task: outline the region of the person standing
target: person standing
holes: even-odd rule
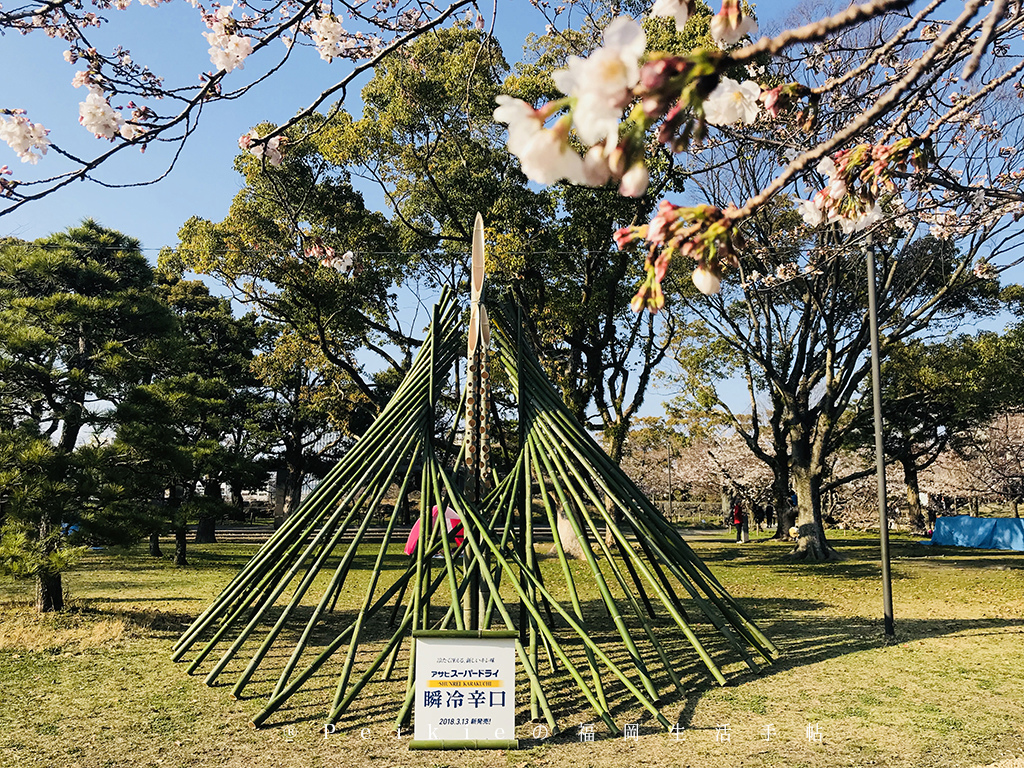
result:
[[[741,502],[738,497],[734,501],[732,513],[732,522],[736,529],[736,542],[741,544],[745,518],[745,513]]]

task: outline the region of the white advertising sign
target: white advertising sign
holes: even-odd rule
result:
[[[515,739],[515,670],[516,658],[514,637],[432,637],[416,637],[414,739],[418,741],[490,741]]]

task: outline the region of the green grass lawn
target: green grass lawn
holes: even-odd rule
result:
[[[783,658],[758,676],[714,647],[731,684],[715,686],[685,641],[674,646],[686,693],[667,698],[663,711],[684,729],[677,735],[667,734],[611,685],[613,716],[621,723],[639,722],[639,739],[627,740],[596,722],[593,743],[580,743],[577,725],[598,720],[562,679],[552,682],[552,704],[564,732],[548,739],[534,739],[525,684],[518,696],[521,750],[513,752],[409,752],[407,735],[397,738],[392,728],[403,683],[376,683],[327,739],[321,721],[330,702],[337,668],[326,668],[295,701],[258,731],[249,725],[269,680],[253,686],[254,698],[229,699],[229,684],[208,687],[169,659],[172,642],[257,549],[250,544],[191,545],[189,568],[178,569],[139,550],[89,553],[65,578],[70,610],[62,616],[34,617],[29,607],[31,585],[0,582],[0,766],[81,766],[283,766],[557,766],[733,768],[737,766],[1024,766],[1024,558],[1021,554],[926,547],[899,535],[892,542],[897,644],[883,643],[877,543],[870,535],[836,532],[833,543],[847,559],[826,565],[787,564],[781,559],[788,546],[777,542],[727,543],[728,534],[691,543],[783,652]],[[346,592],[355,602],[361,581],[357,577]],[[822,736],[819,743],[806,738],[809,724]],[[667,624],[658,631],[671,638]]]

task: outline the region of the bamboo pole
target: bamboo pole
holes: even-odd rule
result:
[[[343,714],[380,670],[389,680],[409,632],[431,628],[431,603],[436,601],[446,609],[436,627],[489,627],[497,621],[524,634],[516,639],[516,653],[529,681],[531,719],[543,717],[558,730],[540,676],[540,645],[552,669],[562,663],[591,708],[615,731],[602,679],[602,665],[666,728],[671,727],[659,709],[658,690],[619,604],[623,599],[677,690],[682,684],[652,623],[660,603],[718,681],[726,681],[694,633],[676,592],[680,586],[750,666],[754,662],[742,640],[769,662],[778,652],[682,538],[565,409],[526,342],[522,315],[495,311],[496,355],[518,397],[521,448],[512,472],[483,497],[486,438],[481,424],[475,455],[468,454],[465,440],[456,453],[452,447],[462,413],[470,430],[469,396],[476,408],[489,408],[485,394],[486,349],[478,349],[477,371],[470,371],[446,442],[435,446],[434,421],[440,396],[464,338],[459,327],[460,308],[447,288],[432,312],[430,329],[406,376],[379,418],[287,522],[276,532],[179,639],[173,651],[177,661],[201,638],[205,643],[189,670],[196,668],[223,639],[234,638],[206,679],[212,684],[273,609],[283,591],[298,578],[297,587],[232,690],[239,694],[281,635],[326,562],[354,526],[352,538],[293,650],[266,707],[252,722],[260,725],[346,643],[348,647],[330,711],[331,723]],[[295,671],[327,606],[336,603],[374,515],[401,468],[403,480],[355,618],[300,672]],[[548,487],[566,511],[575,536],[585,543],[585,565],[639,680],[612,659],[589,634],[575,580],[564,549]],[[405,571],[376,599],[382,566],[395,532],[400,507],[414,472],[420,472],[419,537],[414,556]],[[545,582],[535,548],[532,483],[536,480],[542,489],[541,498],[571,603],[568,608],[554,599]],[[367,667],[357,671],[357,655],[367,623],[377,612],[387,610],[397,594],[389,623],[393,627],[400,606],[406,609],[392,636]],[[554,632],[559,619],[582,645],[593,684],[588,684]],[[406,722],[415,696],[415,642],[410,649],[406,693],[395,723]],[[469,461],[480,471],[462,494],[445,463],[454,452],[457,468]],[[465,543],[453,548],[444,515],[449,503],[462,520]],[[519,620],[515,623],[500,590],[503,578],[518,600]],[[444,561],[434,575],[432,557],[438,552]],[[613,536],[607,543],[600,533],[601,521]],[[612,502],[606,509],[601,493]]]
[[[593,641],[586,632],[551,596],[547,595],[553,606],[563,617],[580,638],[594,649],[595,653],[622,682],[638,701],[668,729],[670,725],[654,704]],[[564,651],[543,624],[538,623],[538,629],[547,633],[557,654],[587,698],[592,707],[600,714],[614,733],[618,730],[608,712],[600,713],[599,704],[576,669],[571,664]],[[521,600],[536,619],[540,618],[538,609],[528,601],[518,582],[514,577],[513,564],[499,553],[495,552],[499,564],[509,575],[510,582]],[[472,515],[475,529],[480,532],[483,544],[494,550],[494,545],[487,532],[479,525],[479,521],[466,504],[466,514]],[[517,652],[529,676],[537,676],[521,643],[517,638]],[[505,610],[503,603],[499,599],[497,606],[508,626],[512,626],[510,617]],[[442,480],[450,487],[450,482],[446,473],[442,473]],[[466,538],[476,550],[477,546],[473,538]],[[546,704],[542,697],[540,701],[542,710]],[[529,574],[536,587],[535,576]]]
[[[585,533],[580,527],[576,514],[569,513],[567,518],[574,533],[583,545],[582,549],[584,557],[595,579],[600,596],[611,616],[614,625],[639,675],[641,683],[654,702],[661,698],[650,677],[647,667],[640,654],[620,613],[599,565],[594,557]],[[536,435],[530,434],[528,438],[533,449],[539,456],[545,467],[548,477],[554,480],[555,476],[549,456],[536,445]],[[569,499],[566,495],[566,488],[558,482],[553,482],[553,487],[564,509],[568,511],[572,509]],[[577,505],[580,514],[586,515],[585,509]]]
[[[539,398],[552,413],[546,411],[544,415],[549,419],[554,418],[561,421],[569,422],[569,417],[564,412],[564,407],[551,390],[539,369],[534,357],[526,358],[519,350],[513,356],[508,349],[511,345],[508,332],[503,318],[494,324],[498,331],[499,345],[499,352],[502,358],[502,362],[510,376],[517,385],[522,381],[524,376],[526,381],[533,379],[545,382],[544,384],[531,387],[534,396]],[[576,440],[577,448],[582,447],[585,453],[590,453],[592,458],[605,463],[604,470],[612,477],[624,479],[629,482],[617,467],[612,464],[605,453],[594,444],[590,438],[576,428],[570,427],[565,428],[565,432],[571,433]],[[730,622],[744,624],[744,617],[732,615],[728,609],[718,600],[718,596],[714,594],[714,587],[693,573],[693,569],[689,569],[691,577],[695,577],[698,584],[702,585],[709,594],[711,601],[719,603]],[[704,605],[703,610],[715,622],[719,629],[746,658],[749,664],[753,662],[745,652],[735,641],[721,622],[716,619],[715,613],[709,606]],[[637,522],[630,513],[631,511],[618,494],[610,490],[607,484],[598,473],[595,478],[609,496],[615,499],[621,507],[626,507],[627,516],[633,524]],[[684,567],[691,560],[699,564],[702,571],[707,572],[706,567],[693,555],[691,550],[688,557],[683,560]],[[761,652],[757,642],[760,638],[753,636],[748,638],[759,652]],[[636,490],[636,495],[630,494],[627,498],[631,501],[636,498],[644,499],[642,495]],[[512,366],[520,363],[528,370],[522,371]],[[694,597],[698,599],[684,579],[683,584]],[[664,522],[660,515],[655,512],[654,520]],[[672,533],[677,540],[682,541],[673,528]],[[563,435],[563,439],[572,444],[572,440]],[[709,670],[714,674],[716,667],[709,666]],[[599,502],[595,505],[602,509],[603,505]],[[612,525],[613,530],[618,526]],[[646,526],[640,525],[641,530]],[[665,564],[673,565],[669,561]],[[578,443],[584,443],[581,447]]]
[[[616,493],[598,471],[592,477],[624,512],[628,521],[638,529],[638,536],[646,527],[642,521],[648,518],[663,525],[658,532],[666,535],[658,537],[652,529],[643,532],[656,547],[659,540],[664,540],[669,544],[682,543],[683,557],[663,556],[663,562],[674,570],[681,566],[693,581],[722,612],[723,617],[735,625],[760,654],[770,662],[775,650],[759,631],[749,633],[745,631],[752,623],[730,597],[726,597],[730,606],[724,605],[723,595],[728,596],[716,579],[703,579],[702,574],[708,573],[707,568],[653,507],[646,509],[639,506],[638,501],[647,499],[639,492]],[[570,419],[558,402],[548,386],[535,388],[538,395],[547,400],[552,409],[544,414],[545,418],[568,444],[575,442],[591,460],[604,464],[603,470],[608,477],[631,483],[596,444],[573,428]],[[682,584],[700,604],[702,609],[736,649],[752,664],[750,657],[737,643],[715,612],[692,588],[684,577],[679,577]],[[761,641],[769,644],[766,648],[761,646]],[[642,518],[634,517],[638,512]]]
[[[547,494],[542,493],[542,501],[552,532],[556,552],[561,566],[573,609],[581,624],[586,621],[579,598],[572,572],[565,553],[557,523],[557,515],[551,504]],[[588,644],[584,643],[584,650],[591,672],[591,676],[597,697],[603,709],[608,710],[608,703],[606,698],[599,668],[592,650]],[[537,474],[538,483],[541,487],[545,487],[540,467],[534,465],[534,470]]]

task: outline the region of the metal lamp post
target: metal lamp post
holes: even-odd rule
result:
[[[872,386],[879,516],[880,522],[880,538],[882,573],[884,629],[887,638],[894,638],[894,629],[888,532],[887,501],[883,438],[880,372],[880,361],[876,295],[875,265],[873,245],[869,234],[866,249],[869,323],[872,367]]]
[[[668,479],[668,515],[670,520],[673,520],[673,495],[672,472],[673,453],[671,437],[670,437],[669,442]]]

